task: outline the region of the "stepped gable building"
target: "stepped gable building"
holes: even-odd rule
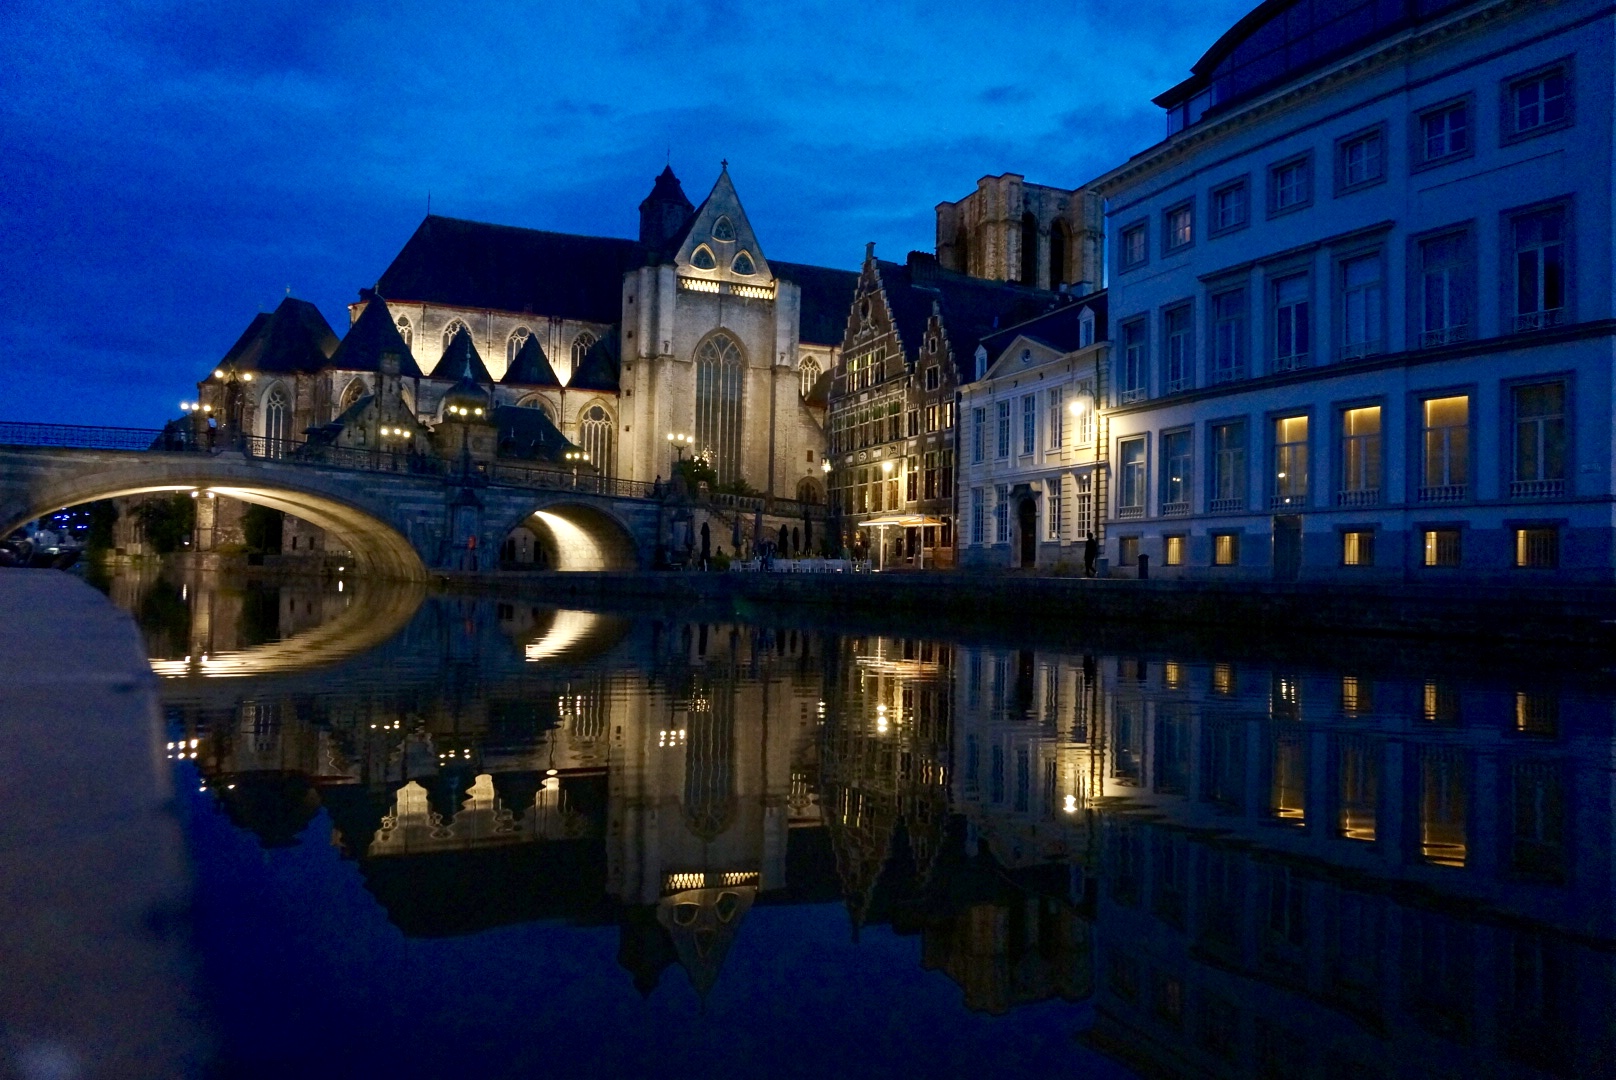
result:
[[[979,179],[976,191],[958,201],[940,203],[936,208],[936,252],[939,263],[945,268],[975,277],[1013,282],[1056,291],[1064,285],[1086,285],[1091,292],[1102,280],[1103,219],[1101,201],[1095,193],[1085,189],[1069,190],[1028,183],[1017,173]]]
[[[463,331],[488,363],[495,404],[540,408],[566,438],[582,446],[603,472],[643,481],[669,476],[675,456],[668,434],[689,434],[724,482],[780,497],[822,501],[823,406],[811,392],[840,356],[842,325],[857,274],[768,260],[725,167],[702,205],[693,207],[671,169],[665,169],[641,205],[638,239],[580,236],[428,216],[377,282],[399,333],[429,375],[436,375],[447,345]]]
[[[1218,39],[1183,82],[1155,99],[1166,113],[1166,138],[1093,182],[1106,203],[1115,376],[1110,397],[1110,457],[1115,464],[1108,555],[1125,569],[1147,558],[1165,576],[1298,580],[1611,584],[1616,571],[1611,385],[1616,299],[1612,284],[1612,44],[1616,21],[1608,4],[1586,0],[1526,4],[1511,0],[1267,0]]]
[[[843,543],[883,567],[950,567],[954,561],[956,429],[956,391],[985,371],[984,338],[1068,301],[1062,294],[973,277],[940,267],[931,254],[915,252],[902,264],[876,260],[873,243],[868,248],[851,310],[846,317],[840,363],[828,388],[829,480],[843,524]]]
[[[988,364],[985,376],[963,388],[960,395],[960,561],[965,567],[1080,568],[1089,534],[1103,542],[1105,494],[1108,486],[1106,421],[1100,410],[1109,378],[1106,293],[1088,294],[1047,314],[991,335],[982,342]]]

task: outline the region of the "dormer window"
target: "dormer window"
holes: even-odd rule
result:
[[[711,270],[716,269],[717,263],[711,250],[705,245],[701,245],[696,249],[691,258],[691,263],[695,268],[703,270]]]
[[[721,242],[732,242],[737,238],[732,221],[726,216],[721,216],[715,221],[712,231],[712,238]]]
[[[1079,348],[1086,347],[1092,345],[1095,339],[1095,318],[1092,309],[1086,309],[1080,314],[1079,335]]]
[[[980,379],[985,376],[987,365],[987,352],[984,346],[979,346],[975,353],[975,378]]]
[[[735,258],[732,263],[732,269],[734,273],[744,276],[749,276],[756,273],[755,265],[749,253],[742,251]]]

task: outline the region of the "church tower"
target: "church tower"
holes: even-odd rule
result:
[[[652,191],[639,206],[640,220],[639,238],[642,244],[660,251],[683,230],[695,210],[669,164],[655,180]]]

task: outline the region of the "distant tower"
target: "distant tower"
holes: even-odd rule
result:
[[[686,196],[670,165],[656,178],[652,191],[640,205],[640,241],[661,251],[679,233],[694,213],[694,206]]]

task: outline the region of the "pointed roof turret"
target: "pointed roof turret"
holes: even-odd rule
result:
[[[483,362],[467,329],[461,325],[447,346],[433,374],[446,378],[456,378],[478,384],[491,385],[494,381]]]
[[[315,372],[325,367],[338,345],[336,335],[314,304],[288,296],[268,315],[260,313],[217,367],[273,373]]]
[[[614,326],[589,348],[567,385],[568,389],[583,389],[617,393],[620,387],[619,364],[620,355],[618,329]]]
[[[503,385],[520,385],[542,387],[560,387],[561,383],[539,342],[537,335],[529,334],[499,382]]]
[[[409,348],[401,336],[384,299],[367,290],[365,307],[331,357],[329,366],[342,370],[377,372],[382,370],[381,357],[391,354],[398,357],[398,374],[410,377],[421,377],[422,373]]]
[[[688,226],[677,240],[675,262],[681,275],[758,286],[772,286],[774,277],[729,176],[726,162],[711,192],[691,218]]]
[[[669,164],[656,179],[651,192],[640,205],[640,241],[653,249],[662,249],[679,234],[694,212],[694,208]]]

